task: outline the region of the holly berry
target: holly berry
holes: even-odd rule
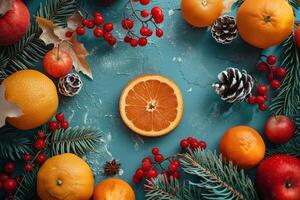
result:
[[[198,143],[201,149],[204,150],[205,150],[207,146],[206,142],[202,141],[199,141]]]
[[[142,169],[145,171],[149,171],[147,170],[151,169],[152,165],[151,162],[143,162],[142,165]]]
[[[146,5],[150,3],[150,0],[140,0],[140,2],[142,5]]]
[[[15,170],[16,168],[16,164],[12,162],[6,162],[4,166],[4,172],[8,174],[12,174]]]
[[[138,168],[135,173],[135,176],[139,178],[142,178],[144,176],[144,172],[142,168]]]
[[[113,37],[111,33],[107,32],[105,32],[103,36],[106,41],[107,41]]]
[[[256,104],[256,97],[254,96],[250,96],[249,98],[248,96],[247,102],[250,104]]]
[[[272,66],[271,65],[270,70],[273,74],[274,73],[276,72],[277,68],[278,67]]]
[[[28,154],[24,154],[23,157],[23,161],[28,162],[32,160],[32,156],[31,155],[27,153]]]
[[[15,191],[17,185],[17,181],[14,179],[7,179],[4,183],[4,188],[7,192],[11,192]]]
[[[156,6],[157,7],[153,7],[151,11],[152,16],[156,23],[160,23],[163,22],[164,18],[163,12],[161,8]]]
[[[182,141],[181,139],[180,146],[181,148],[185,149],[189,146],[189,142],[185,139],[183,139]]]
[[[40,132],[36,135],[40,138],[43,139],[46,137],[46,133],[44,132]]]
[[[141,13],[140,13],[143,18],[147,18],[150,14],[148,10],[142,10]]]
[[[103,27],[103,29],[107,32],[111,32],[114,28],[113,24],[111,23],[105,23]]]
[[[131,43],[129,42],[133,39],[128,36],[125,36],[124,38],[124,42],[129,43]]]
[[[99,16],[101,16],[101,13],[98,11],[94,11],[94,17]]]
[[[63,113],[61,112],[59,113],[57,113],[55,117],[56,117],[56,120],[60,122],[64,121],[65,118]]]
[[[264,71],[268,70],[268,66],[267,63],[263,62],[261,62],[260,64],[259,62],[258,69],[260,71]]]
[[[24,168],[26,172],[27,171],[28,172],[33,170],[33,165],[29,164],[27,164],[27,166],[26,164]]]
[[[135,184],[139,184],[141,182],[141,178],[138,178],[138,177],[134,175],[132,179],[134,183]]]
[[[258,94],[263,95],[267,94],[268,89],[267,86],[260,84],[259,86],[258,84],[257,90]]]
[[[265,98],[262,96],[257,96],[256,99],[257,104],[261,105],[265,103]]]
[[[158,163],[160,163],[164,161],[164,159],[163,155],[159,154],[157,154],[156,156],[155,154],[154,160]]]
[[[5,182],[8,178],[9,180],[9,176],[5,174],[1,173],[0,176],[0,181]]]
[[[143,157],[142,163],[147,162],[151,163],[152,162],[150,158],[146,157],[144,159]]]
[[[155,147],[153,148],[152,149],[152,154],[154,155],[158,155],[159,153],[159,148]]]
[[[271,86],[271,89],[275,90],[279,88],[280,88],[281,84],[280,81],[276,80],[272,80],[271,83],[270,88]]]
[[[63,129],[67,129],[69,127],[69,123],[67,121],[63,121],[62,123],[61,121],[61,128]]]
[[[172,164],[173,164],[178,168],[180,166],[180,162],[177,160],[172,160]]]
[[[156,29],[156,36],[160,38],[161,37],[162,37],[164,33],[162,29]]]
[[[270,83],[273,79],[274,81],[274,74],[272,73],[268,73],[267,78],[267,79]]]
[[[104,20],[102,16],[101,15],[97,15],[94,17],[94,21],[95,25],[97,25],[98,26],[103,24],[104,22]]]
[[[102,29],[98,27],[96,28],[95,28],[93,33],[95,37],[98,37],[96,38],[101,37],[102,37],[104,33]]]
[[[122,21],[122,25],[123,29],[127,30],[131,30],[132,29],[134,25],[134,21],[128,18],[127,18]]]
[[[76,29],[76,33],[80,36],[84,35],[85,33],[85,29],[82,27],[77,27]]]
[[[41,164],[45,162],[47,158],[45,154],[41,153],[37,156],[37,157],[35,161],[37,162],[35,163]]]
[[[280,78],[284,78],[286,76],[287,72],[283,67],[279,67],[281,68],[277,68],[276,73],[276,75]]]
[[[193,144],[191,143],[196,142],[198,141],[196,139],[192,137],[188,137],[187,140],[189,144]]]
[[[94,28],[95,24],[94,20],[89,20],[88,25],[87,23],[87,28],[92,29]]]
[[[177,171],[176,171],[172,173],[171,176],[177,179],[181,178],[180,177],[180,173]]]
[[[53,121],[49,123],[49,130],[51,131],[55,131],[59,129],[59,123],[57,121]]]
[[[150,31],[148,28],[143,26],[140,30],[140,34],[143,36],[148,36]]]
[[[191,148],[194,149],[198,148],[199,146],[199,145],[197,141],[195,141],[191,143]]]
[[[267,57],[267,63],[271,65],[272,65],[276,64],[277,60],[277,57],[273,55],[271,55]]]
[[[46,143],[45,140],[41,139],[37,139],[34,143],[34,145],[35,149],[39,151],[45,148],[46,147]]]
[[[265,104],[261,104],[260,103],[259,108],[261,111],[266,111],[267,110],[267,106]]]
[[[130,42],[130,44],[132,47],[136,47],[138,45],[138,41],[136,39],[132,39]]]
[[[147,174],[147,178],[151,179],[152,178],[156,178],[158,175],[157,171],[153,169],[150,169]]]
[[[87,26],[89,22],[89,20],[87,19],[83,19],[82,21],[82,25],[85,26]]]
[[[112,46],[114,46],[115,45],[117,41],[116,38],[112,37],[108,40],[108,43]]]
[[[175,172],[177,170],[177,166],[175,164],[171,163],[168,168],[170,172]]]
[[[73,33],[72,31],[67,31],[65,34],[66,37],[68,38],[72,37]]]
[[[143,46],[142,47],[147,45],[148,41],[146,38],[142,37],[140,38],[139,38],[138,42],[139,46]]]

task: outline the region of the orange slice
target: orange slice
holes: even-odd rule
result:
[[[120,114],[125,124],[132,130],[138,134],[150,137],[155,137],[165,135],[177,127],[183,115],[183,98],[180,90],[174,82],[167,78],[160,75],[143,75],[133,80],[126,86],[121,95],[120,100]]]

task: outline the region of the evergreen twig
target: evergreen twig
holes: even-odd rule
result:
[[[287,154],[300,158],[300,136],[298,133],[298,135],[292,138],[288,143],[281,145],[276,148],[269,149],[268,148],[267,155],[282,154]]]

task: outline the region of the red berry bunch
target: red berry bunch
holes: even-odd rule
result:
[[[11,195],[15,190],[18,184],[18,182],[17,177],[13,178],[13,176],[12,176],[16,169],[16,164],[13,162],[8,162],[4,163],[3,171],[1,172],[0,173],[0,192],[3,191],[5,192],[7,197]]]
[[[133,1],[129,0],[127,4],[126,9],[130,6],[130,13],[127,14],[131,17],[125,17],[123,20],[121,26],[122,24],[123,29],[127,31],[127,33],[125,37],[124,38],[124,42],[128,43],[129,44],[133,47],[139,46],[143,47],[147,45],[148,43],[148,38],[152,36],[155,28],[155,33],[158,38],[162,37],[164,33],[163,30],[158,27],[158,24],[162,23],[164,20],[164,15],[163,11],[160,7],[156,6],[151,9],[151,11],[144,9],[140,11],[135,10],[134,4],[135,3],[133,2],[139,3],[143,6],[149,5],[150,1],[151,0],[134,0],[134,2]],[[139,22],[140,26],[136,26],[134,22]],[[135,28],[140,33],[136,33],[136,31],[134,31],[134,26]],[[149,26],[153,24],[153,29]]]
[[[134,175],[133,177],[133,181],[135,184],[139,184],[144,178],[150,180],[157,177],[158,176],[160,170],[160,174],[168,178],[172,177],[178,179],[180,178],[179,168],[180,164],[180,162],[173,157],[169,157],[165,158],[160,152],[159,148],[155,147],[152,150],[153,161],[150,157],[145,157],[142,161],[141,167],[136,170]],[[163,166],[163,164],[168,164],[168,170],[166,170]]]
[[[268,87],[266,85],[260,84],[257,87],[257,94],[256,96],[252,95],[253,96],[248,97],[247,101],[248,103],[253,105],[257,104],[259,106],[259,110],[264,111],[266,111],[268,107],[267,106],[265,103],[267,102],[268,98]]]
[[[109,45],[113,46],[115,45],[117,41],[116,39],[111,32],[113,31],[114,27],[113,23],[110,22],[106,23],[105,24],[104,19],[100,12],[96,11],[94,14],[93,18],[91,19],[86,18],[82,19],[82,23],[77,27],[75,31],[77,34],[77,35],[81,36],[85,35],[86,31],[86,29],[93,29],[93,33],[96,38],[103,38]],[[74,32],[69,31],[65,33],[66,35],[66,37],[72,37],[73,33]]]
[[[56,121],[51,121],[49,124],[49,130],[51,131],[55,131],[61,129],[67,129],[69,126],[69,124],[67,120],[66,121],[63,113],[59,113],[54,117],[56,117]]]
[[[206,143],[203,141],[195,139],[197,138],[191,137],[187,137],[189,138],[183,139],[180,141],[180,147],[183,149],[188,149],[190,148],[192,150],[196,150],[194,149],[200,148],[201,150],[205,150],[206,148]]]
[[[274,90],[280,88],[281,84],[280,80],[281,80],[286,76],[287,72],[284,67],[276,67],[275,65],[277,62],[277,57],[273,55],[267,56],[263,55],[261,56],[266,58],[266,61],[261,62],[258,66],[258,70],[262,72],[267,72],[267,79],[270,83],[270,88]]]

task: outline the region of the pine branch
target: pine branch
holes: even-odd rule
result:
[[[51,148],[51,152],[52,156],[55,155],[65,153],[73,153],[77,155],[82,155],[90,151],[93,151],[99,143],[100,141],[100,133],[98,130],[90,128],[82,128],[76,127],[74,128],[70,128],[66,130],[59,130],[53,133],[49,139],[49,141]]]
[[[294,10],[298,10],[300,6],[300,0],[288,0],[289,4],[293,7]]]
[[[36,22],[33,22],[30,28],[24,37],[19,41],[15,44],[8,46],[0,48],[0,81],[16,71],[33,67],[36,63],[40,62],[43,56],[51,49],[51,44],[50,46],[46,46],[43,41],[39,39],[41,32]],[[77,4],[77,0],[48,0],[43,4],[41,3],[38,11],[36,15],[42,17],[46,18],[54,22],[59,25],[64,26],[66,25],[66,19],[72,15],[76,10]]]
[[[34,167],[34,169],[30,172],[25,172],[14,194],[13,199],[16,200],[30,200],[34,199],[36,192],[36,186],[35,188],[36,183],[37,173],[39,168],[38,167]]]
[[[280,146],[276,148],[268,149],[267,154],[267,155],[282,154],[287,154],[300,158],[300,135],[298,134],[297,136],[292,138],[288,143],[281,145]]]
[[[199,149],[193,152],[190,152],[180,155],[181,159],[180,160],[184,171],[189,174],[198,176],[201,182],[197,183],[189,183],[196,186],[203,190],[202,194],[204,199],[218,199],[227,200],[231,199],[248,200],[257,200],[258,198],[252,182],[250,178],[246,176],[243,170],[239,171],[231,162],[228,164],[222,159],[221,155],[217,156],[215,152],[204,152]]]
[[[244,2],[246,0],[237,0],[235,4],[234,5],[239,8]]]
[[[279,92],[275,98],[273,98],[272,103],[270,107],[270,111],[276,115],[285,115],[291,117],[295,115],[297,111],[297,104],[299,99],[300,77],[299,59],[298,50],[297,46],[294,41],[294,35],[291,35],[288,40],[285,41],[283,45],[282,63],[281,66],[284,66],[288,72],[282,83],[281,88]]]
[[[8,127],[4,127],[0,129],[0,156],[1,160],[13,160],[15,161],[23,158],[21,157],[26,153],[30,153],[32,152],[31,143],[27,135],[24,134],[24,132],[19,131],[15,129]]]

